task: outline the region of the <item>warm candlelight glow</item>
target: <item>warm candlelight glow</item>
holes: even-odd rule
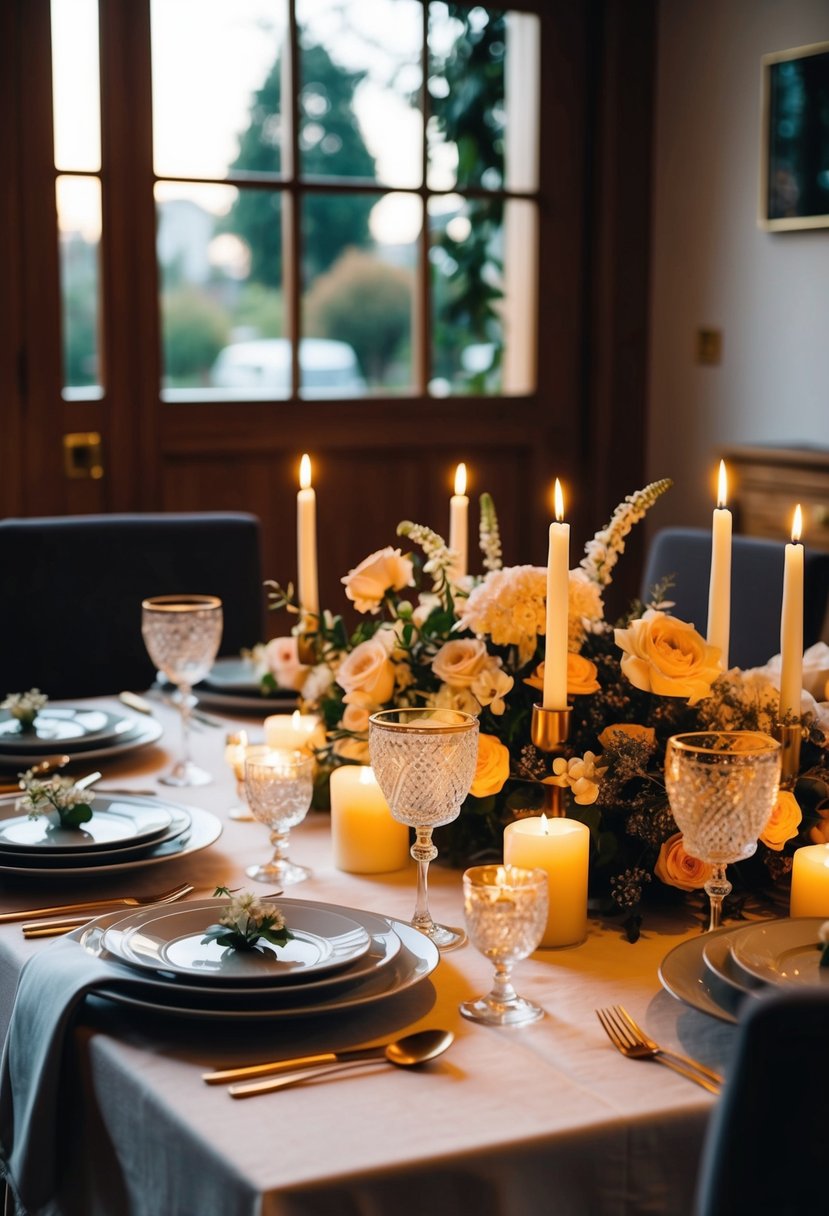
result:
[[[375,775],[372,768],[368,766],[360,766],[360,770],[358,779],[358,783],[362,785],[375,785],[377,784]]]
[[[409,836],[407,826],[394,819],[370,766],[341,765],[332,772],[330,782],[331,828],[334,866],[346,872],[368,874],[394,871],[406,867],[409,861]]]
[[[307,453],[302,456],[300,464],[299,479],[300,488],[306,490],[310,488],[312,484],[311,469],[311,463],[309,455]]]
[[[292,729],[298,731],[302,729],[302,715],[299,710],[295,710],[292,715],[291,722]]]
[[[555,517],[558,522],[562,522],[564,518],[564,508],[563,495],[560,480],[556,477],[554,492],[554,505]]]
[[[719,466],[718,485],[717,504],[718,508],[725,508],[727,501],[727,474],[724,460],[721,460]]]
[[[542,812],[540,817],[542,834],[549,835],[549,831],[548,822],[546,815]]]
[[[462,462],[457,465],[454,484],[454,493],[461,496],[466,494],[467,482],[467,472],[465,463]]]
[[[795,509],[791,535],[792,543],[797,543],[801,540],[802,528],[802,514],[801,505],[799,503]]]

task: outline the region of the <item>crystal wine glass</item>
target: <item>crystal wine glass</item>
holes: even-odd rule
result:
[[[748,858],[756,851],[757,840],[772,812],[777,798],[781,766],[779,742],[762,733],[754,731],[708,731],[673,736],[668,740],[665,764],[665,781],[673,815],[684,838],[684,848],[690,855],[712,865],[712,875],[704,885],[710,901],[709,931],[720,928],[722,901],[733,888],[725,873],[726,865]]]
[[[460,1004],[460,1012],[469,1019],[493,1025],[517,1025],[536,1021],[544,1015],[543,1009],[517,994],[511,980],[512,965],[533,952],[540,943],[546,925],[548,905],[548,879],[545,871],[538,869],[523,869],[508,865],[486,865],[470,868],[463,875],[464,907],[467,930],[473,945],[495,964],[494,984],[489,994]]]
[[[207,675],[214,662],[221,641],[223,625],[222,601],[217,597],[202,595],[168,595],[149,598],[142,601],[142,634],[148,654],[155,665],[178,689],[177,699],[182,721],[182,756],[170,773],[159,779],[165,784],[180,787],[204,785],[212,781],[211,775],[191,762],[189,736],[190,715],[195,699],[191,694],[192,687]]]
[[[412,925],[428,936],[440,950],[447,950],[465,943],[466,936],[463,930],[434,924],[428,908],[428,865],[438,854],[432,840],[432,829],[455,820],[472,782],[477,764],[478,720],[473,715],[454,710],[426,708],[401,708],[377,712],[369,720],[369,744],[371,763],[378,783],[396,819],[416,829],[416,839],[410,851],[418,866],[417,897]]]
[[[303,881],[312,873],[308,868],[291,862],[288,857],[289,830],[304,820],[311,804],[313,791],[314,759],[305,752],[269,749],[263,754],[257,746],[246,758],[244,776],[247,803],[255,819],[270,827],[273,856],[267,863],[248,867],[245,872],[251,879],[281,887]]]

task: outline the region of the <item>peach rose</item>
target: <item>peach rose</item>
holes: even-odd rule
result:
[[[781,851],[785,843],[796,835],[802,816],[800,808],[794,795],[786,790],[779,790],[777,801],[769,819],[758,839],[769,848],[775,851]]]
[[[643,743],[653,750],[656,745],[656,734],[654,728],[647,727],[636,723],[620,723],[608,725],[599,735],[597,740],[604,749],[618,747],[619,743],[627,739]]]
[[[508,748],[495,737],[487,734],[480,734],[478,741],[477,765],[470,792],[474,797],[483,798],[498,793],[503,787],[509,775],[510,758]]]
[[[632,622],[628,628],[615,630],[615,642],[624,652],[621,662],[622,671],[634,687],[661,696],[685,697],[691,706],[710,694],[711,686],[720,674],[719,662],[720,650],[707,644],[691,625],[657,610],[648,610],[642,617]]]
[[[356,704],[347,704],[342,716],[341,725],[344,730],[356,733],[363,733],[368,731],[370,714],[369,709],[357,702]]]
[[[568,652],[567,661],[567,696],[589,695],[600,691],[600,685],[597,678],[598,670],[593,662],[574,652]],[[545,663],[541,661],[532,676],[525,678],[524,682],[531,687],[542,690],[544,679]]]
[[[412,561],[401,555],[401,550],[388,546],[366,558],[340,580],[345,586],[346,596],[353,602],[359,612],[377,613],[386,594],[390,589],[395,591],[414,585]]]
[[[711,876],[712,866],[692,856],[685,851],[682,833],[677,832],[663,842],[654,870],[656,877],[666,884],[687,892],[703,888],[705,883]]]
[[[280,688],[298,690],[302,687],[309,668],[300,661],[298,639],[292,635],[273,639],[265,646],[265,658],[269,669]]]
[[[481,639],[455,639],[443,644],[432,659],[432,670],[439,679],[453,688],[468,688],[485,665],[488,655],[485,644]]]
[[[349,694],[355,692],[362,693],[376,705],[382,704],[390,699],[394,690],[395,670],[385,643],[379,635],[375,636],[357,645],[343,661],[337,671],[336,682]]]

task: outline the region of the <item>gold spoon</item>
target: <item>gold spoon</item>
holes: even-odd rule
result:
[[[384,1060],[400,1068],[415,1067],[436,1058],[448,1049],[455,1037],[450,1030],[433,1029],[416,1032],[382,1045],[332,1052],[204,1074],[203,1079],[210,1085],[236,1079],[239,1083],[230,1085],[229,1092],[234,1098],[242,1098],[286,1087],[308,1078],[326,1074],[351,1065],[376,1060]],[[264,1078],[269,1078],[264,1080],[242,1080],[242,1078]],[[332,1067],[319,1068],[320,1064]],[[306,1069],[315,1069],[310,1074]],[[284,1075],[273,1076],[276,1072]]]

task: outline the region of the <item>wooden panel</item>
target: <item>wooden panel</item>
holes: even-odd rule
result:
[[[806,545],[814,548],[829,549],[829,450],[754,448],[740,448],[725,452],[725,458],[732,478],[734,502],[739,530],[748,535],[784,540],[790,537],[794,507],[800,502],[803,512],[803,538]]]

